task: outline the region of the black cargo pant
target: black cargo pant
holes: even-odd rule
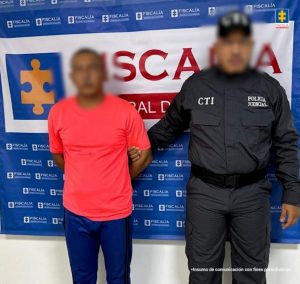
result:
[[[271,183],[264,179],[254,184],[245,186],[237,189],[229,188],[223,188],[205,183],[198,178],[192,176],[188,184],[186,227],[186,252],[190,274],[189,284],[222,284],[222,272],[225,250],[225,242],[228,236],[231,246],[231,258],[232,278],[234,284],[262,284],[266,283],[266,275],[263,270],[267,268],[269,255],[270,241],[270,211],[269,196],[271,189]]]

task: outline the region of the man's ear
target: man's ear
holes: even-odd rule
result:
[[[216,40],[214,44],[213,45],[213,64],[216,64],[218,59],[219,42],[219,40]]]
[[[108,79],[107,65],[106,62],[106,54],[104,53],[100,53],[99,56],[101,70],[103,70],[103,75],[104,81],[107,81]]]

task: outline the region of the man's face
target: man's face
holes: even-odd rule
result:
[[[105,80],[105,74],[104,65],[102,60],[100,56],[96,56],[95,54],[86,52],[88,53],[77,54],[73,59],[72,64],[71,79],[76,87],[79,94],[86,96],[91,96],[97,94],[102,91],[103,83]]]
[[[251,56],[253,44],[252,37],[244,35],[242,31],[237,30],[232,32],[228,36],[224,37],[220,37],[217,41],[215,45],[215,50],[217,58],[218,64],[225,72],[229,74],[233,74],[240,73],[246,70],[246,69],[249,64]]]

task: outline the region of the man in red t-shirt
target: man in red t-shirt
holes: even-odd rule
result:
[[[131,180],[147,167],[152,159],[150,145],[142,119],[133,106],[125,100],[103,92],[103,85],[106,75],[103,61],[97,52],[89,49],[81,49],[74,54],[71,61],[71,78],[77,89],[77,95],[63,100],[54,105],[50,111],[48,119],[50,150],[57,166],[63,170],[65,174],[63,197],[63,203],[65,210],[64,226],[66,239],[73,279],[73,283],[80,284],[93,284],[97,282],[98,256],[100,245],[103,251],[107,275],[107,284],[125,284],[130,283],[129,271],[131,256],[131,238],[129,217],[132,211],[132,191]],[[137,162],[128,163],[127,148],[135,145],[141,149],[140,158]]]

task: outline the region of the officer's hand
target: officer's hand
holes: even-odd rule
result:
[[[285,229],[293,225],[298,221],[300,214],[300,207],[293,205],[284,203],[283,205],[282,203],[282,208],[281,212],[280,221],[282,224],[282,228]]]
[[[141,154],[141,150],[137,147],[133,146],[133,147],[128,148],[128,155],[132,162],[134,162],[138,160],[139,160]]]

